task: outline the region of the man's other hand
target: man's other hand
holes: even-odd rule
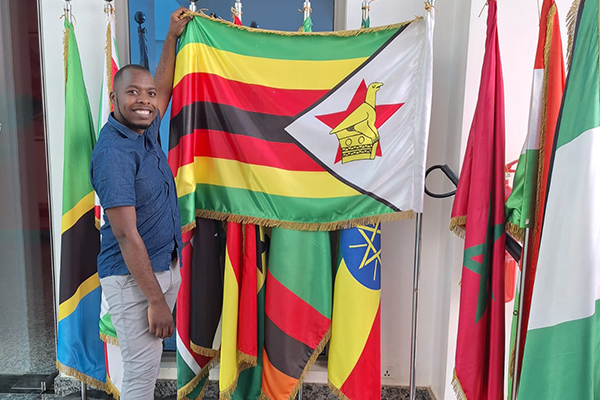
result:
[[[169,30],[167,36],[172,36],[175,38],[179,38],[187,24],[194,17],[190,16],[182,17],[185,12],[189,12],[190,10],[184,7],[181,7],[172,13],[170,19]]]
[[[164,300],[154,304],[150,302],[148,309],[149,330],[151,334],[159,338],[164,339],[173,335],[174,331],[174,324],[172,314],[167,304]]]

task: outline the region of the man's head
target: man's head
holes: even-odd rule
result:
[[[120,69],[114,77],[113,92],[109,95],[114,106],[114,116],[116,120],[138,133],[141,134],[150,126],[156,117],[158,110],[158,103],[157,90],[152,76],[146,68],[134,64],[130,64]]]

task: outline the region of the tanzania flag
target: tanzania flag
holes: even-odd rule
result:
[[[534,68],[529,130],[517,168],[512,193],[506,204],[507,223],[510,232],[523,241],[524,237],[523,232],[524,228],[531,228],[527,264],[527,273],[522,314],[522,331],[520,347],[522,357],[526,334],[533,287],[537,266],[542,223],[546,198],[548,175],[556,127],[564,88],[565,76],[559,18],[554,0],[545,0],[542,7],[538,44]],[[511,365],[515,364],[513,353],[511,353]],[[515,309],[518,310],[518,302],[515,300]],[[513,323],[517,320],[516,314]]]
[[[169,158],[177,186],[183,227],[192,222],[197,214],[209,218],[306,230],[326,230],[374,221],[404,218],[422,209],[426,148],[430,115],[432,64],[431,44],[433,27],[428,18],[391,26],[346,32],[318,33],[278,32],[250,29],[205,17],[196,17],[187,26],[181,38],[176,67]]]
[[[381,345],[380,336],[381,262],[381,224],[376,224],[341,230],[338,254],[338,267],[335,279],[331,341],[329,352],[328,372],[330,389],[341,399],[354,399],[359,400],[381,398]]]
[[[265,307],[262,391],[265,398],[271,400],[294,399],[305,376],[329,340],[332,310],[332,265],[329,232],[315,232],[295,231],[278,228],[272,229],[269,265],[266,282],[266,302]]]
[[[532,300],[519,389],[519,399],[597,399],[600,393],[600,252],[598,248],[600,233],[600,216],[597,211],[600,199],[600,80],[598,33],[599,29],[599,4],[597,0],[580,0],[572,61],[570,66],[557,129],[547,185],[547,193],[535,283]]]
[[[100,312],[101,292],[96,260],[100,247],[100,238],[94,222],[94,194],[88,172],[93,148],[95,144],[95,133],[85,86],[78,48],[72,24],[65,19],[65,117],[61,253],[57,348],[57,367],[60,371],[92,386],[104,389],[106,382],[106,369],[104,363],[104,347],[99,335],[98,323]]]
[[[479,95],[452,212],[451,230],[465,235],[465,247],[462,273],[460,306],[455,370],[452,384],[459,399],[503,400],[505,305],[504,299],[505,233],[505,199],[504,178],[505,164],[504,95],[497,29],[497,0],[489,0],[486,49],[483,64]]]
[[[177,386],[179,399],[202,399],[208,383],[208,371],[219,362],[219,355],[222,299],[223,289],[223,255],[222,234],[219,222],[198,218],[194,222],[195,229],[184,232],[182,237],[183,245],[181,269],[182,278],[177,300],[176,332],[177,336]]]

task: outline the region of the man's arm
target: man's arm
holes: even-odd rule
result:
[[[124,206],[106,209],[105,211],[113,232],[117,240],[127,267],[149,303],[148,312],[148,317],[150,333],[160,338],[170,337],[174,331],[174,324],[171,311],[165,300],[162,290],[154,274],[145,245],[137,229],[136,222],[136,212],[134,206]]]
[[[158,99],[158,105],[162,118],[165,114],[171,97],[173,85],[175,64],[177,41],[183,31],[184,28],[191,19],[191,17],[187,17],[180,19],[184,12],[190,11],[186,7],[181,7],[171,14],[170,21],[169,30],[163,46],[162,53],[155,74],[155,83],[157,87]]]

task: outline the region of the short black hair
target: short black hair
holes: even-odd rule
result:
[[[145,67],[137,64],[129,64],[120,68],[116,74],[115,73],[113,84],[113,90],[117,87],[118,83],[122,80],[124,74],[128,71],[144,71],[150,74],[152,74],[151,73],[148,68]]]

